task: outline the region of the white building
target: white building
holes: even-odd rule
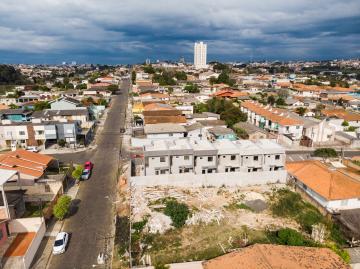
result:
[[[194,65],[196,69],[208,68],[207,67],[207,44],[206,44],[201,41],[202,42],[195,42],[194,47]]]
[[[360,184],[358,180],[350,175],[341,170],[334,167],[330,167],[319,161],[311,160],[306,161],[292,162],[286,164],[290,177],[290,180],[294,181],[299,192],[305,193],[310,198],[313,200],[315,204],[319,205],[327,211],[332,213],[341,210],[356,209],[360,208]]]
[[[207,140],[195,139],[177,139],[175,140],[153,140],[151,144],[144,146],[145,166],[144,175],[149,176],[165,174],[174,174],[191,173],[199,175],[218,173],[241,172],[246,173],[284,170],[285,162],[285,150],[279,145],[272,140],[265,139],[254,142],[247,140],[230,141],[228,140],[220,140],[215,143],[211,143]]]

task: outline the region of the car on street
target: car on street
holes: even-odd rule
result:
[[[26,150],[31,152],[35,152],[35,153],[39,152],[39,149],[35,146],[29,146],[25,148],[27,149]]]
[[[84,166],[84,170],[88,170],[91,171],[93,167],[93,163],[89,161],[88,161],[86,162],[85,162]]]
[[[84,169],[81,175],[81,179],[86,180],[88,180],[90,176],[91,170],[87,169]]]
[[[59,232],[56,237],[54,242],[53,249],[53,254],[56,255],[64,253],[66,251],[66,247],[68,243],[69,239],[69,234],[65,232]]]

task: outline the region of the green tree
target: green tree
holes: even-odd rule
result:
[[[66,141],[63,139],[59,139],[57,142],[57,143],[60,147],[64,147],[66,145]]]
[[[177,80],[187,80],[187,74],[183,71],[179,71],[175,73],[175,76]]]
[[[9,107],[11,109],[15,109],[20,108],[18,106],[14,104],[10,104]]]
[[[145,65],[143,68],[144,72],[150,74],[154,74],[155,72],[155,70],[152,65]]]
[[[316,149],[314,152],[314,156],[319,157],[328,158],[337,157],[338,155],[335,149],[331,148],[319,148],[321,149]]]
[[[155,263],[154,269],[170,269],[170,267],[171,266],[167,265],[161,263],[157,263],[156,265]]]
[[[37,111],[41,111],[45,109],[49,109],[50,107],[50,106],[49,102],[45,101],[39,101],[35,103],[34,106],[34,110]]]
[[[276,105],[278,106],[282,106],[286,105],[285,100],[283,98],[279,97],[276,101]]]
[[[58,200],[53,209],[53,213],[56,218],[60,220],[63,220],[68,213],[70,208],[71,201],[71,197],[70,197],[66,195],[62,195]]]
[[[288,228],[286,228],[279,230],[277,233],[278,239],[280,244],[292,246],[303,246],[304,244],[304,239],[302,235],[298,232],[292,229]]]
[[[72,177],[77,180],[80,180],[82,173],[84,169],[85,168],[81,165],[77,165],[75,169],[74,169],[72,173]]]
[[[274,105],[276,101],[274,96],[273,95],[269,95],[271,96],[268,96],[267,101],[268,104],[273,105]]]
[[[342,126],[346,127],[349,126],[349,122],[345,120],[342,122]]]
[[[119,89],[118,85],[110,85],[107,87],[107,91],[108,90],[114,93],[115,92],[119,90]]]
[[[301,115],[299,116],[304,116],[305,112],[306,114],[307,109],[304,107],[297,107],[299,108],[295,108],[297,109],[295,110],[297,114]]]
[[[135,84],[136,78],[136,72],[133,70],[131,74],[131,78],[132,84]]]
[[[176,200],[171,200],[166,202],[166,206],[164,210],[164,214],[170,217],[172,221],[172,225],[177,228],[178,228],[182,227],[185,223],[190,213],[188,206],[186,204],[177,202]]]
[[[83,83],[81,84],[77,84],[76,89],[87,89],[87,85]]]
[[[245,129],[239,127],[235,127],[233,128],[237,136],[242,139],[247,139],[249,138],[249,134],[247,133]]]
[[[190,83],[188,84],[184,87],[184,91],[190,93],[199,93],[200,91],[200,89],[199,89],[197,84],[194,84]]]

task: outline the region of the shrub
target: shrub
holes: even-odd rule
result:
[[[323,222],[324,218],[319,211],[311,210],[306,210],[306,211],[299,215],[298,220],[302,228],[309,233],[313,232],[312,231],[312,227],[313,225],[318,223]]]
[[[335,244],[329,244],[325,246],[332,250],[340,256],[346,263],[350,263],[350,257],[349,253],[345,250],[340,248]]]
[[[53,213],[56,218],[60,220],[64,219],[64,218],[69,211],[70,206],[71,202],[71,197],[64,195],[60,197],[57,202],[53,209]]]
[[[349,126],[349,125],[348,121],[343,120],[345,121],[342,122],[342,126],[347,127],[345,126]]]
[[[304,239],[302,235],[298,232],[294,230],[289,228],[287,228],[279,230],[277,234],[279,243],[284,245],[295,246],[303,246],[304,244]]]
[[[143,220],[138,222],[134,222],[132,225],[132,227],[136,232],[140,233],[142,231],[146,224],[148,220],[147,219],[143,219]]]
[[[172,225],[177,228],[178,228],[182,227],[187,219],[190,212],[188,207],[186,204],[177,202],[178,201],[176,201],[171,200],[166,202],[166,206],[164,212],[164,214],[169,216],[172,220]]]
[[[81,175],[84,169],[85,168],[81,165],[77,165],[75,169],[72,173],[72,177],[77,180],[80,180]]]
[[[63,139],[59,139],[58,142],[57,142],[60,147],[64,147],[66,145],[66,141]]]
[[[155,264],[154,269],[168,269],[171,267],[168,265],[162,264],[158,263],[160,264]]]
[[[334,150],[336,149],[328,148],[323,148],[315,150],[314,155],[314,156],[319,157],[328,158],[333,157],[337,157],[338,155],[336,151]]]

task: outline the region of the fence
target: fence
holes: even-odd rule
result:
[[[276,171],[246,172],[215,173],[213,174],[196,174],[192,173],[180,174],[171,174],[148,176],[139,176],[131,177],[131,184],[137,186],[154,186],[161,185],[190,187],[213,186],[219,187],[223,185],[228,186],[239,186],[258,185],[272,183],[286,183],[287,171],[285,170],[280,170]]]

